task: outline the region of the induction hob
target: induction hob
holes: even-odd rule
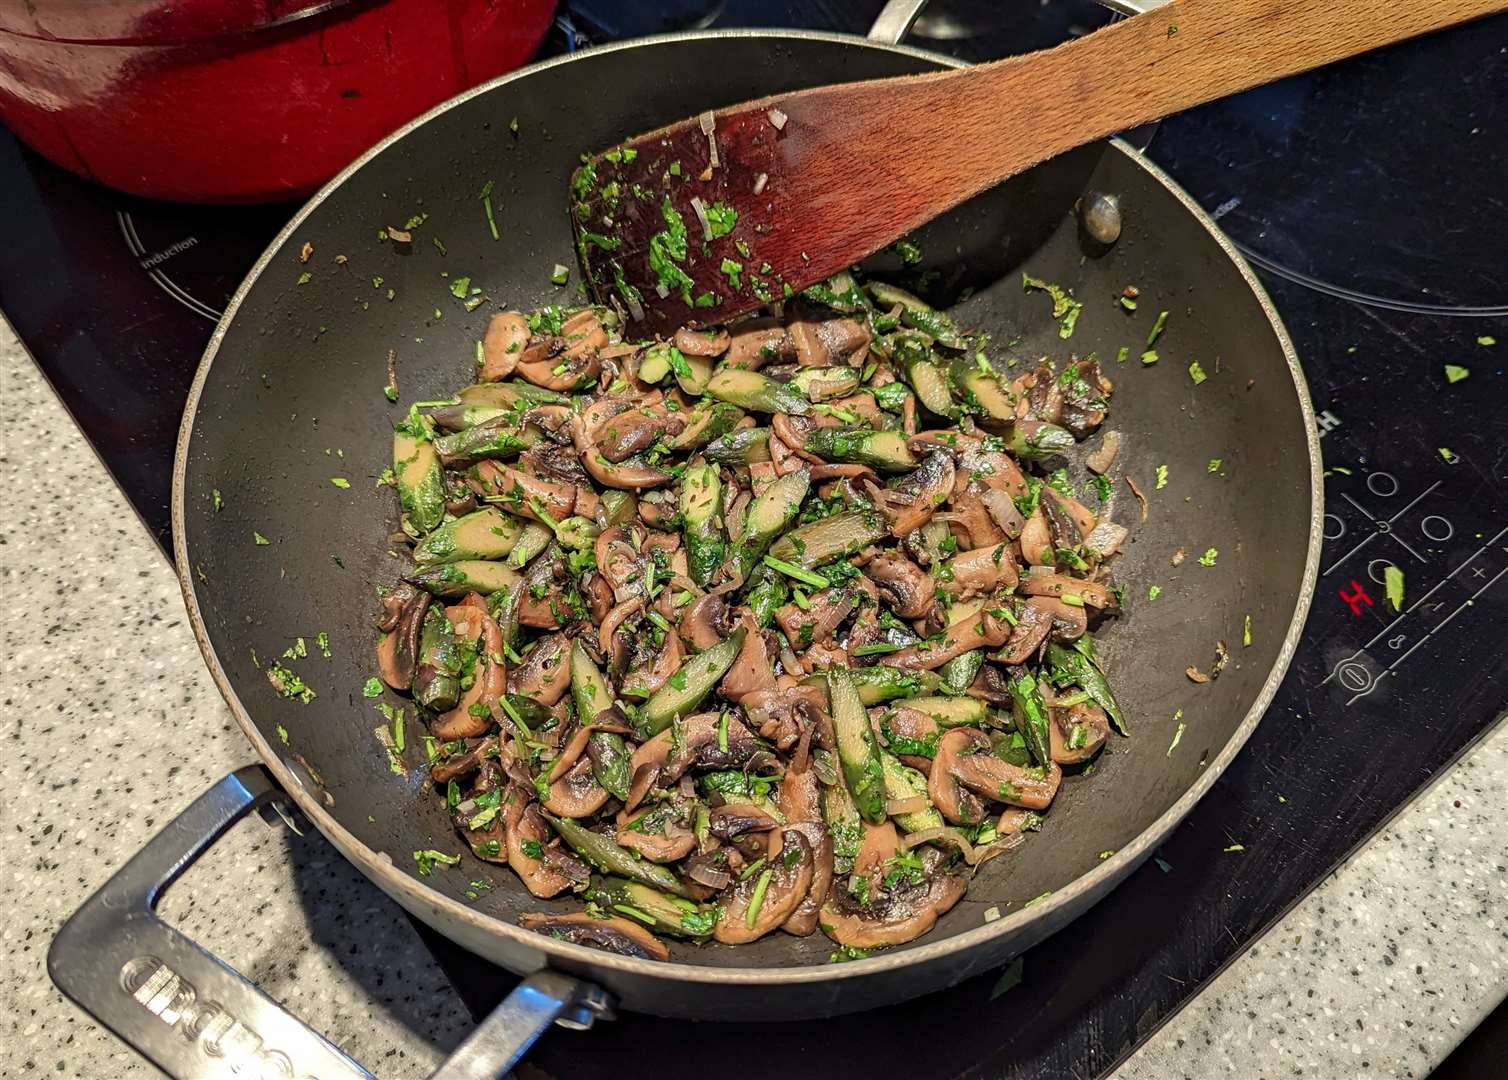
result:
[[[1508,388],[1508,218],[1500,184],[1508,166],[1508,16],[1502,16],[1176,116],[1157,131],[1148,153],[1214,214],[1256,268],[1290,330],[1310,381],[1327,466],[1324,550],[1317,596],[1292,672],[1244,752],[1149,863],[1084,918],[1023,956],[1020,985],[995,998],[993,975],[917,1001],[857,1016],[760,1027],[757,1053],[727,1053],[730,1038],[748,1047],[751,1029],[626,1015],[585,1035],[554,1030],[531,1052],[528,1074],[586,1080],[663,1075],[669,1046],[680,1060],[714,1060],[726,1076],[766,1074],[772,1061],[800,1061],[802,1073],[891,1071],[897,1045],[928,1047],[906,1063],[915,1077],[1098,1076],[1131,1050],[1490,724],[1508,702],[1508,417],[1499,404]],[[50,167],[0,131],[0,177],[8,229],[0,254],[0,306],[159,543],[168,548],[170,473],[181,407],[204,345],[231,291],[293,208],[193,208],[116,196]],[[881,3],[575,0],[553,34],[547,52],[706,20],[717,26],[802,26],[862,33]],[[1098,26],[1107,16],[1086,1],[1019,6],[943,0],[912,42],[978,60],[1039,47]],[[470,1008],[481,1017],[515,981],[420,928]],[[1390,564],[1405,572],[1405,602],[1393,612],[1382,584]],[[1447,363],[1470,371],[1461,382],[1446,379]]]

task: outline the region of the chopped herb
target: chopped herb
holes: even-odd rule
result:
[[[709,231],[709,239],[716,239],[732,232],[736,226],[739,214],[732,208],[720,202],[705,206],[703,211],[707,220]]]
[[[211,495],[211,504],[214,512],[219,513],[223,507],[223,501],[221,493],[218,488],[213,488]]]
[[[1223,460],[1217,457],[1210,459],[1207,468],[1207,472],[1211,474],[1217,474],[1223,465]]]
[[[756,882],[745,917],[745,928],[752,930],[756,924],[759,911],[762,906],[773,873],[773,869],[765,869]]]
[[[1035,897],[1025,903],[1022,907],[1030,907],[1044,900],[1052,894],[1052,890],[1048,890]]]
[[[1148,590],[1148,600],[1151,601],[1156,600],[1163,589],[1157,585],[1151,585]]]
[[[1197,360],[1190,363],[1188,370],[1191,378],[1194,384],[1198,385],[1204,382],[1208,377]]]
[[[277,724],[275,727],[276,732],[280,740],[284,745],[288,745],[289,739],[288,733],[285,727],[281,724]]]
[[[1180,742],[1186,729],[1186,722],[1179,721],[1173,738],[1168,748],[1166,756],[1170,757]],[[1181,709],[1179,714],[1181,716]]]
[[[1244,845],[1237,843],[1228,846],[1223,849],[1223,853],[1229,853],[1242,852],[1245,850]]]
[[[737,290],[741,288],[741,280],[740,275],[744,269],[743,264],[733,259],[722,258],[719,269],[728,279],[733,289]]]
[[[1160,358],[1158,353],[1154,350],[1144,350],[1140,355],[1140,362],[1144,365],[1149,366],[1156,363]]]
[[[1252,643],[1252,616],[1248,613],[1244,615],[1243,626],[1243,647],[1250,647]]]
[[[306,705],[318,695],[299,676],[279,663],[275,663],[267,671],[268,680],[278,694],[288,700],[297,700]]]
[[[544,856],[544,847],[540,842],[533,840],[524,840],[520,846],[525,856],[536,861],[541,860]]]
[[[270,540],[260,533],[261,532],[253,531],[254,543],[257,546],[266,546],[270,544]]]
[[[1146,339],[1146,344],[1149,349],[1154,345],[1156,341],[1163,331],[1169,317],[1169,313],[1166,309],[1159,313],[1155,322]]]
[[[880,642],[856,647],[852,651],[852,655],[858,657],[888,654],[903,650],[904,646],[892,643]]]
[[[772,556],[766,555],[763,560],[765,564],[783,574],[814,588],[827,588],[831,584],[829,579],[795,564],[790,563]]]
[[[432,849],[414,851],[413,856],[418,872],[421,876],[429,876],[436,864],[447,866],[453,866],[459,864],[461,856],[448,854]]]
[[[829,954],[828,963],[837,963],[863,959],[867,959],[871,954],[870,950],[844,945]]]
[[[1396,566],[1390,564],[1384,567],[1384,582],[1386,597],[1388,602],[1395,612],[1400,612],[1404,597],[1405,576],[1402,570]]]
[[[350,481],[342,477],[332,477],[330,482],[339,489],[350,489]]]
[[[564,286],[569,282],[570,269],[563,264],[557,263],[552,268],[550,279],[552,284],[559,286]]]
[[[298,276],[297,284],[301,286],[308,283],[312,278],[312,272],[305,271]]]
[[[367,698],[372,698],[379,697],[383,691],[383,687],[381,681],[376,677],[369,677],[366,681],[363,687],[363,696]]]
[[[1114,855],[1114,850],[1106,850],[1098,853],[1098,858],[1102,861]]]
[[[1459,365],[1447,364],[1444,368],[1445,375],[1449,384],[1454,384],[1464,380],[1470,376],[1470,369]]]
[[[1218,550],[1213,547],[1209,547],[1204,554],[1199,557],[1198,561],[1201,566],[1210,567],[1215,566],[1218,554]]]
[[[1155,490],[1161,490],[1167,485],[1168,477],[1168,466],[1165,464],[1161,464],[1156,467],[1156,475]]]
[[[1136,299],[1124,295],[1119,298],[1119,303],[1125,310],[1133,312],[1137,309],[1137,303]]]
[[[494,187],[494,181],[489,179],[482,188],[479,198],[482,202],[489,230],[494,241],[498,241],[501,237],[495,218],[491,197]]]
[[[1449,448],[1442,447],[1437,449],[1444,461],[1448,464],[1455,464],[1459,459],[1458,455]]]
[[[1477,337],[1476,342],[1479,346],[1489,347],[1497,345],[1495,337],[1487,335]]]

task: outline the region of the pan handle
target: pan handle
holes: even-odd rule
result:
[[[893,45],[902,41],[927,4],[928,0],[889,0],[876,19],[867,35],[870,40]],[[1098,0],[1100,5],[1125,16],[1134,16],[1161,6],[1170,0]]]
[[[266,768],[249,765],[221,779],[157,834],[63,924],[48,953],[48,973],[64,994],[172,1077],[226,1078],[253,1075],[372,1079],[374,1075],[272,1000],[252,983],[157,916],[154,909],[164,890],[245,815],[285,798]],[[557,972],[539,971],[524,979],[434,1075],[441,1080],[479,1080],[503,1075],[553,1023],[580,1028],[612,1015],[612,999],[601,989]]]

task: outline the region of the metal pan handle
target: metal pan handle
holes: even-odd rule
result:
[[[284,797],[268,772],[262,766],[248,766],[228,775],[199,797],[130,860],[63,925],[48,952],[48,972],[57,986],[73,1001],[171,1076],[212,1078],[269,1075],[330,1078],[370,1078],[374,1075],[280,1006],[249,981],[157,916],[154,909],[164,890],[245,815]],[[552,1023],[587,1028],[596,1018],[611,1018],[611,998],[599,988],[555,972],[540,971],[523,980],[434,1075],[442,1080],[475,1080],[499,1076],[513,1066]]]

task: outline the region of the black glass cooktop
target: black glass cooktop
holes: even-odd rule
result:
[[[1020,985],[995,998],[991,976],[912,1003],[854,1017],[761,1027],[758,1053],[727,1054],[729,1037],[748,1047],[749,1029],[627,1016],[585,1035],[552,1031],[531,1055],[532,1074],[583,1080],[663,1075],[667,1053],[715,1061],[728,1076],[766,1074],[772,1062],[802,1061],[802,1073],[892,1072],[898,1043],[928,1046],[905,1065],[915,1077],[1086,1077],[1103,1073],[1147,1035],[1491,723],[1508,704],[1508,420],[1500,404],[1508,390],[1508,220],[1500,184],[1508,169],[1508,15],[1180,115],[1161,126],[1148,152],[1216,216],[1258,269],[1305,361],[1328,464],[1324,559],[1312,615],[1294,667],[1251,744],[1151,862],[1084,919],[1024,956]],[[0,254],[0,306],[158,541],[167,547],[170,462],[186,388],[221,307],[291,207],[206,209],[152,203],[107,193],[45,164],[0,130],[0,182],[8,223]],[[579,0],[551,36],[550,51],[702,21],[721,26],[794,25],[861,32],[881,3],[684,0],[667,4]],[[1098,26],[1106,16],[1088,2],[1015,5],[947,0],[920,25],[916,43],[980,60],[1040,46]],[[468,1005],[481,1016],[513,981],[425,932]],[[1390,565],[1406,575],[1402,610],[1391,608],[1383,587]],[[1469,372],[1451,383],[1447,364]]]

